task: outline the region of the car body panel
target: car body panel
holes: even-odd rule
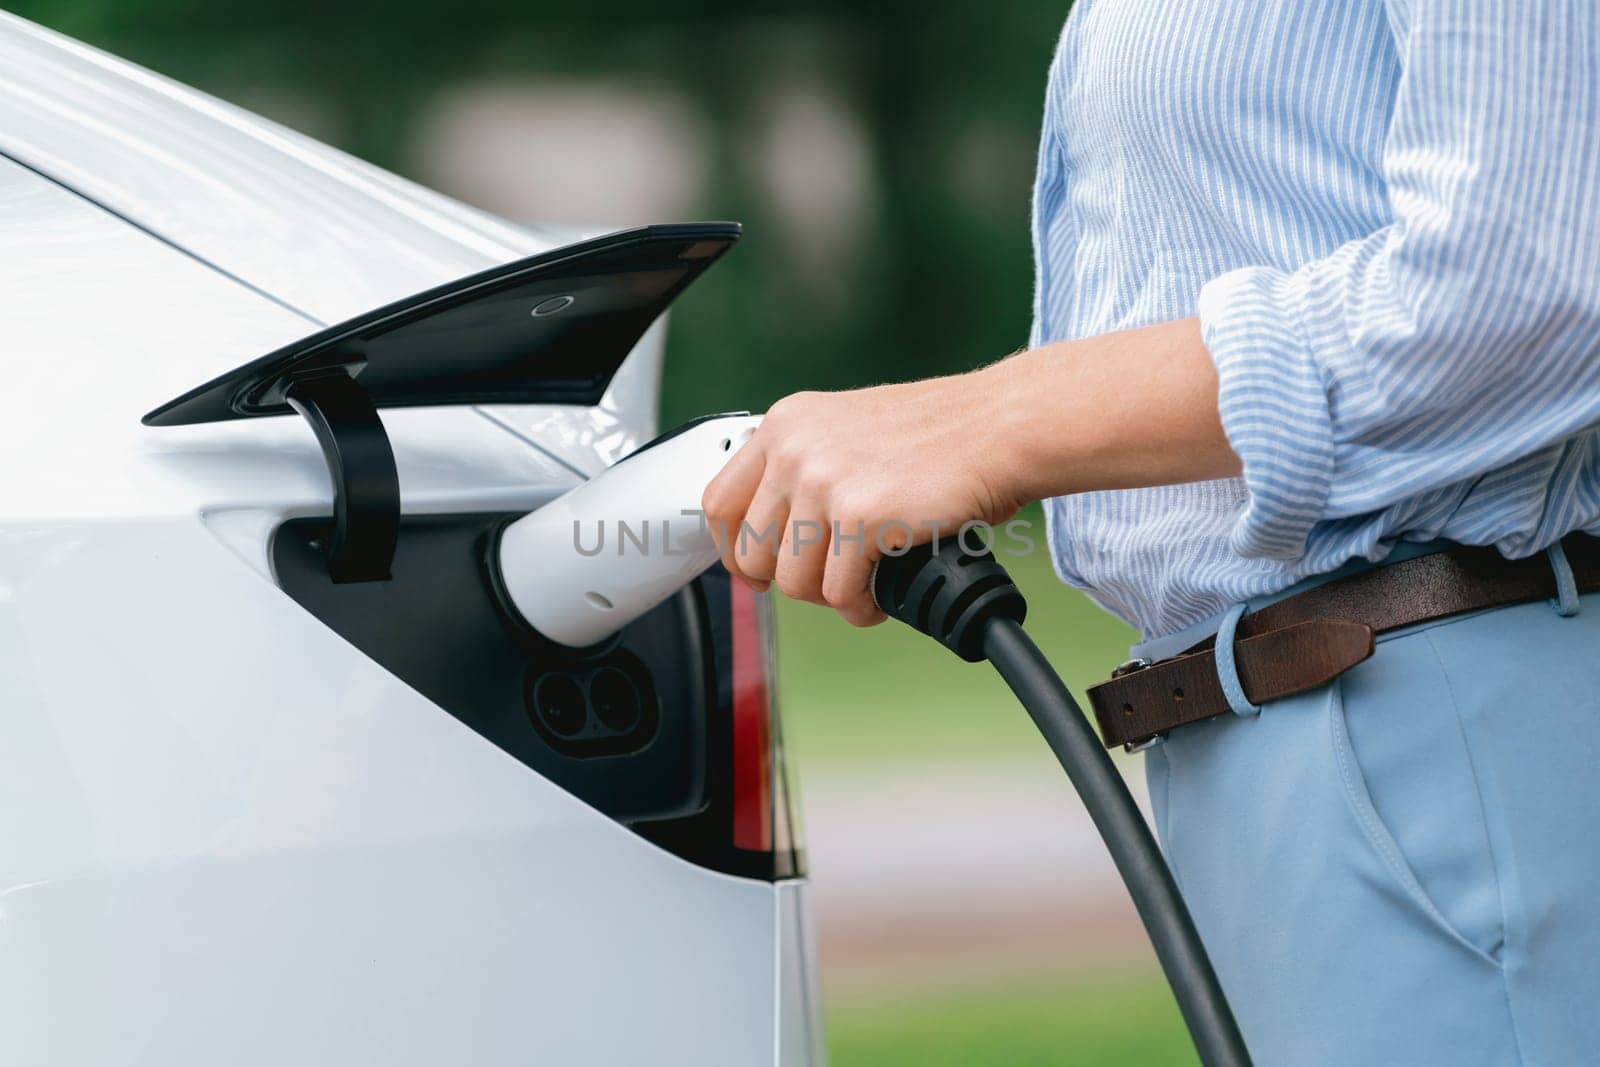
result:
[[[0,527],[0,672],[7,690],[0,743],[0,1063],[772,1063],[777,900],[773,886],[705,872],[658,850],[532,773],[351,648],[191,521]]]
[[[333,493],[313,432],[295,416],[176,428],[142,427],[141,414],[202,381],[357,311],[541,247],[541,238],[444,200],[226,107],[4,14],[0,18],[0,365],[6,385],[0,437],[0,987],[0,1063],[34,1063],[804,1063],[820,1061],[801,888],[717,875],[668,854],[539,777],[388,673],[286,597],[273,580],[266,539],[286,517],[329,513]],[[533,508],[615,458],[653,429],[661,324],[637,346],[599,407],[418,408],[385,412],[406,513]]]
[[[802,879],[779,884],[775,930],[778,943],[775,959],[779,962],[775,974],[777,1007],[775,1062],[782,1064],[823,1064],[826,1060],[816,968],[816,943],[808,897],[809,887]]]
[[[10,463],[0,501],[0,518],[131,518],[188,515],[224,508],[277,506],[296,513],[327,512],[332,491],[324,461],[310,429],[296,417],[156,430],[139,424],[142,413],[201,381],[307,333],[301,318],[15,163],[0,159],[0,293],[4,293],[4,368],[10,402],[0,426],[0,450],[28,461]],[[535,503],[578,481],[573,471],[470,407],[397,410],[386,414],[407,510],[454,510]]]
[[[285,341],[448,281],[592,234],[514,225],[423,188],[265,119],[14,16],[0,11],[0,154],[62,186],[304,320]],[[490,416],[581,474],[592,474],[654,433],[663,334],[658,327],[642,338],[598,408],[504,405],[486,409]],[[196,366],[176,392],[210,377]]]
[[[546,250],[565,240],[501,222],[214,98],[9,15],[2,18],[8,32],[0,34],[0,150],[324,326],[493,265]]]

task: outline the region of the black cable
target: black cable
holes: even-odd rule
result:
[[[948,541],[938,547],[922,546],[902,556],[885,558],[874,573],[873,591],[883,611],[934,637],[969,661],[989,659],[1029,714],[1068,776],[1105,843],[1141,917],[1201,1059],[1207,1067],[1248,1067],[1250,1060],[1238,1026],[1188,910],[1151,831],[1122,778],[1069,690],[1021,626],[1027,605],[1005,571],[984,548]]]
[[[1243,1039],[1188,910],[1150,830],[1120,775],[1069,691],[1021,626],[1008,618],[995,618],[986,623],[982,645],[987,657],[1021,702],[1068,776],[1106,844],[1141,917],[1203,1063],[1211,1065],[1242,1065],[1250,1063]]]

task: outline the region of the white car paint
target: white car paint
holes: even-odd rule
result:
[[[456,202],[221,101],[0,11],[0,152],[262,295],[305,323],[295,337],[462,276],[593,234],[519,227]],[[662,333],[648,332],[597,409],[498,405],[485,412],[582,474],[592,474],[653,434]],[[191,372],[190,386],[209,376]]]
[[[311,431],[295,417],[151,430],[139,416],[195,384],[349,314],[549,244],[549,238],[482,215],[231,108],[14,18],[0,15],[0,359],[5,385],[0,457],[0,1062],[8,1064],[751,1064],[820,1062],[803,883],[771,884],[709,873],[657,849],[534,774],[376,665],[287,598],[272,582],[265,536],[285,516],[328,512],[332,490]],[[601,408],[406,409],[385,412],[407,513],[536,506],[651,432],[661,332],[643,340]]]

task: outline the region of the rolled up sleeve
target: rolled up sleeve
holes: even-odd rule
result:
[[[1231,534],[1232,548],[1246,557],[1300,557],[1316,523],[1377,511],[1422,492],[1470,480],[1600,423],[1600,20],[1594,0],[1421,0],[1392,6],[1391,19],[1404,70],[1385,142],[1382,165],[1393,222],[1297,269],[1251,266],[1215,277],[1199,294],[1202,335],[1217,367],[1222,426],[1242,463],[1249,498]]]

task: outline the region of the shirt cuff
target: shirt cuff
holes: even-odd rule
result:
[[[1310,529],[1323,518],[1332,485],[1335,453],[1328,390],[1299,324],[1309,278],[1258,267],[1238,270],[1217,277],[1203,287],[1197,300],[1202,336],[1218,371],[1220,418],[1230,445],[1241,459],[1248,500],[1230,535],[1230,547],[1244,557],[1293,560],[1303,557]]]

